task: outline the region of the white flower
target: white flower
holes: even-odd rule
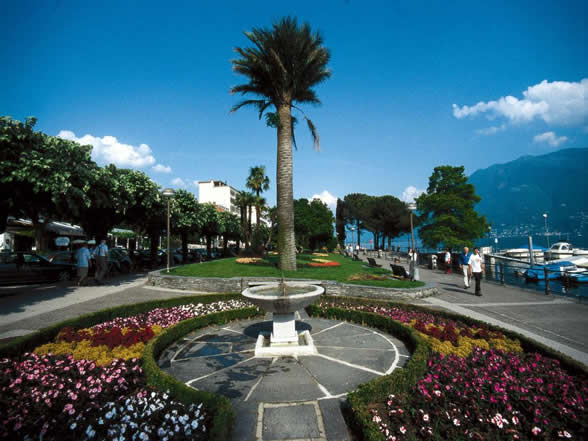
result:
[[[191,423],[191,425],[192,429],[196,430],[197,429],[199,424],[198,420],[193,420]]]
[[[70,430],[74,430],[76,428],[77,424],[76,422],[75,422],[70,425]]]

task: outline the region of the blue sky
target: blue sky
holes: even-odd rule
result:
[[[21,120],[31,115],[38,118],[38,130],[94,144],[94,158],[101,164],[111,161],[118,165],[143,170],[162,186],[184,185],[197,194],[193,181],[219,179],[243,189],[250,165],[266,165],[272,184],[266,199],[275,204],[276,136],[251,109],[243,109],[231,115],[228,110],[240,99],[229,94],[230,87],[245,81],[230,70],[234,47],[249,44],[242,31],[266,26],[285,15],[294,15],[321,32],[332,55],[332,78],[317,88],[323,106],[304,108],[320,131],[322,151],[314,152],[308,130],[301,124],[297,133],[298,149],[294,154],[294,197],[308,197],[325,192],[338,198],[352,192],[402,197],[408,187],[424,190],[435,165],[465,165],[467,173],[528,154],[541,154],[567,147],[588,147],[587,98],[588,68],[585,2],[490,2],[389,2],[330,1],[320,2],[74,2],[45,0],[12,2],[3,6],[0,82],[0,113]]]

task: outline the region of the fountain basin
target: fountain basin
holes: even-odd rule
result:
[[[256,350],[256,356],[267,356],[298,355],[314,353],[315,351],[310,334],[306,331],[308,335],[298,335],[295,328],[295,312],[313,303],[324,291],[323,287],[302,282],[289,282],[287,283],[270,283],[247,288],[242,293],[249,301],[267,312],[273,312],[272,332],[269,338],[269,345],[263,342],[267,336],[259,335]]]
[[[267,312],[282,314],[293,313],[313,303],[325,291],[323,287],[302,282],[289,282],[285,283],[286,289],[286,297],[280,291],[280,283],[273,282],[248,288],[241,293],[250,300],[249,301]]]

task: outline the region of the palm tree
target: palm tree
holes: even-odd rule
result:
[[[249,247],[250,243],[251,233],[251,222],[252,208],[256,202],[256,196],[249,192],[241,192],[236,195],[235,203],[240,209],[241,224],[245,243],[246,247]]]
[[[285,270],[296,270],[296,254],[294,228],[292,170],[292,108],[299,110],[306,121],[313,137],[315,150],[320,148],[319,136],[313,123],[294,103],[302,103],[321,104],[313,88],[331,76],[331,72],[326,68],[331,55],[323,45],[323,40],[319,33],[313,33],[308,23],[299,26],[295,18],[285,17],[270,28],[255,28],[250,32],[245,32],[245,36],[253,43],[253,47],[234,49],[241,57],[233,60],[233,70],[247,77],[248,83],[232,87],[231,93],[249,94],[257,98],[243,100],[232,108],[232,113],[244,106],[253,106],[259,111],[259,119],[270,106],[274,106],[277,123],[277,178],[278,240],[280,256],[280,269]]]
[[[259,166],[251,167],[249,176],[246,183],[246,187],[252,190],[256,195],[256,201],[255,205],[256,211],[256,230],[258,233],[261,217],[261,210],[265,203],[265,198],[260,197],[260,193],[269,189],[270,180],[265,174],[265,167],[261,165]]]

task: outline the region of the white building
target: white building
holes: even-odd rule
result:
[[[235,215],[240,216],[240,210],[238,205],[236,205],[236,197],[241,192],[224,182],[216,180],[211,180],[207,181],[198,181],[199,195],[198,199],[200,203],[213,203]],[[256,224],[256,215],[255,208],[252,208],[252,223]]]

